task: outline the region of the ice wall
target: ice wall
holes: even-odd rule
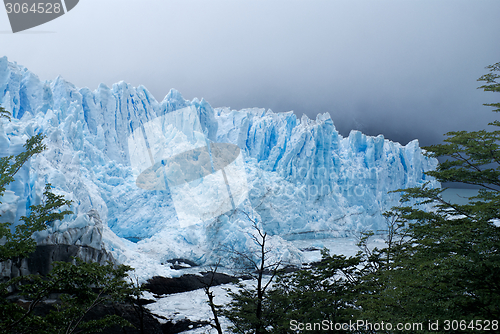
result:
[[[384,230],[386,224],[381,213],[397,203],[398,194],[387,194],[392,190],[419,185],[430,180],[433,187],[440,184],[425,176],[424,172],[436,167],[437,161],[423,156],[416,140],[404,146],[390,141],[381,136],[371,137],[354,130],[345,138],[339,134],[328,114],[320,115],[314,121],[304,116],[300,120],[292,113],[275,113],[261,109],[231,110],[227,108],[214,109],[204,100],[185,101],[179,92],[171,90],[162,102],[158,102],[143,86],[135,88],[123,82],[108,87],[102,83],[94,92],[87,88],[78,88],[59,77],[52,81],[41,82],[35,74],[3,57],[0,61],[0,104],[14,115],[13,121],[0,120],[0,156],[18,154],[27,138],[35,133],[44,132],[47,150],[35,157],[17,176],[2,199],[0,219],[13,221],[26,214],[30,205],[39,203],[44,184],[50,182],[56,192],[72,200],[73,213],[62,222],[55,222],[38,238],[47,242],[62,239],[51,235],[79,235],[79,240],[65,239],[67,243],[77,243],[94,223],[87,213],[96,212],[102,221],[103,246],[125,262],[131,259],[161,262],[169,258],[183,257],[202,263],[225,247],[244,249],[249,246],[250,216],[285,245],[284,239],[317,238],[348,235],[364,229]],[[233,211],[192,226],[180,227],[169,189],[150,191],[137,187],[130,159],[128,140],[133,131],[166,114],[188,107],[196,111],[204,136],[211,142],[236,144],[242,151],[250,198]],[[284,247],[283,252],[293,257],[294,249]],[[74,229],[87,229],[86,232],[76,233]]]

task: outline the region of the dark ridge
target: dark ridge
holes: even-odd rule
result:
[[[212,286],[215,286],[223,284],[238,282],[237,278],[225,274],[219,273],[214,274],[210,272],[209,273],[205,272],[201,276],[190,274],[175,278],[167,278],[159,276],[156,276],[148,280],[145,286],[152,293],[159,296],[183,292],[196,290],[204,287],[212,281]]]
[[[128,321],[133,327],[124,327],[116,326],[110,327],[105,330],[106,334],[139,334],[144,333],[153,334],[176,333],[178,332],[174,332],[164,331],[160,323],[150,311],[140,305],[127,303],[117,304],[111,304],[100,304],[91,309],[83,318],[84,321],[94,320],[98,320],[108,315],[117,315]],[[34,315],[44,317],[48,315],[51,310],[54,310],[54,303],[50,303],[40,302],[33,310]],[[30,307],[30,303],[24,302],[20,298],[16,303],[26,308]]]
[[[71,262],[73,257],[79,258],[87,262],[96,262],[101,264],[105,264],[109,261],[114,262],[113,258],[110,254],[103,250],[99,250],[88,246],[69,245],[59,244],[41,245],[37,246],[35,251],[25,258],[15,258],[2,263],[3,268],[2,273],[3,278],[12,278],[20,276],[24,276],[30,274],[39,274],[45,277],[52,268],[52,263],[56,261]]]

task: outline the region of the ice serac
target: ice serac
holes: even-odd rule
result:
[[[88,246],[109,251],[117,260],[143,269],[150,274],[171,274],[168,267],[159,265],[173,258],[184,258],[199,263],[212,260],[229,249],[245,252],[251,247],[252,219],[270,234],[276,253],[293,261],[300,261],[300,252],[286,240],[345,236],[367,229],[384,230],[385,221],[381,213],[396,204],[400,195],[388,191],[429,183],[433,186],[440,186],[436,181],[425,176],[424,172],[436,167],[438,161],[424,157],[416,140],[404,146],[390,141],[381,136],[371,137],[354,130],[346,137],[340,136],[328,114],[318,115],[314,121],[304,116],[299,120],[293,112],[277,113],[263,109],[232,110],[228,108],[212,108],[206,100],[186,101],[178,91],[172,89],[160,103],[142,86],[135,88],[122,81],[110,87],[102,84],[94,91],[87,88],[78,88],[61,78],[43,82],[33,73],[3,57],[0,61],[0,104],[14,115],[12,122],[0,120],[0,156],[19,154],[27,138],[37,133],[45,133],[47,150],[33,158],[19,173],[0,202],[1,221],[14,221],[29,211],[30,205],[40,203],[45,183],[51,183],[55,192],[72,200],[72,213],[63,220],[51,223],[47,230],[37,235],[40,244],[63,244]],[[194,128],[198,126],[206,144],[210,142],[237,145],[243,157],[246,180],[238,180],[248,184],[248,199],[232,210],[194,225],[180,225],[171,190],[167,187],[154,190],[142,189],[136,184],[137,174],[129,146],[135,134],[145,131],[160,118],[184,109],[195,110],[196,120],[182,126]],[[172,127],[160,126],[162,140],[173,148],[179,138]],[[161,145],[160,141],[151,140],[150,145]]]
[[[381,213],[396,204],[399,197],[397,193],[387,194],[392,190],[420,185],[430,180],[434,186],[439,186],[435,181],[426,179],[424,172],[436,167],[436,161],[423,156],[416,140],[405,146],[384,139],[382,135],[375,137],[367,136],[358,131],[352,131],[346,139],[337,132],[328,114],[318,115],[315,121],[304,116],[299,121],[293,113],[276,113],[259,109],[246,110],[237,112],[227,109],[217,109],[220,127],[217,140],[243,145],[248,157],[247,165],[254,168],[248,168],[252,205],[259,214],[268,231],[288,239],[342,236],[364,229],[385,230],[385,220]]]

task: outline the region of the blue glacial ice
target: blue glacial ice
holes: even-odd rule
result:
[[[14,115],[12,121],[0,120],[0,156],[19,154],[27,137],[44,132],[47,149],[24,166],[1,200],[0,221],[16,221],[28,212],[30,205],[39,204],[45,183],[51,183],[54,191],[73,201],[70,209],[74,212],[36,236],[39,243],[67,243],[88,245],[110,251],[118,261],[137,267],[139,275],[171,275],[169,267],[159,265],[173,258],[184,258],[200,263],[210,262],[230,250],[246,252],[252,249],[253,220],[266,231],[275,254],[290,261],[301,262],[301,253],[288,241],[353,235],[364,230],[384,231],[386,222],[381,213],[397,204],[400,195],[389,191],[424,184],[439,188],[439,183],[423,174],[437,166],[437,160],[424,157],[416,139],[405,146],[385,139],[382,135],[372,137],[352,130],[347,138],[339,135],[329,114],[319,114],[314,121],[304,116],[299,120],[293,112],[279,113],[257,108],[236,111],[228,108],[213,108],[204,100],[186,101],[177,90],[171,90],[160,103],[142,86],[135,88],[122,81],[109,88],[102,83],[94,92],[87,88],[79,88],[59,77],[52,81],[42,81],[27,69],[2,57],[0,61],[0,104]],[[167,159],[187,151],[186,142],[191,144],[191,160],[212,167],[196,180],[189,179],[189,189],[166,178],[164,186],[155,188],[141,187],[138,177],[147,168],[158,175],[160,169],[150,169],[155,165],[169,163]],[[231,168],[219,168],[211,147],[236,147],[239,158]],[[155,129],[157,136],[146,145],[137,136],[157,124],[159,119],[164,123]],[[166,124],[164,120],[183,110],[189,110],[189,116]],[[218,198],[222,198],[220,208],[206,214]],[[209,160],[202,160],[204,152],[209,151]],[[231,205],[225,201],[232,192]],[[217,169],[226,173],[215,176]]]

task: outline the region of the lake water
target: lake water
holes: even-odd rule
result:
[[[478,193],[478,189],[470,189],[454,188],[450,188],[446,190],[445,190],[442,194],[443,199],[452,203],[461,205],[466,204],[467,204],[469,198],[477,195]]]

